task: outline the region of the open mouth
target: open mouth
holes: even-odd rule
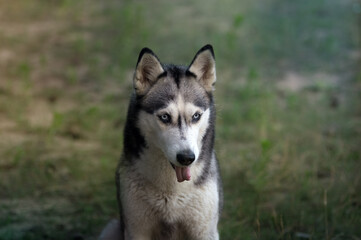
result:
[[[171,163],[171,164],[174,169],[176,173],[177,180],[178,182],[189,181],[191,179],[190,168],[189,166],[180,167],[176,166],[175,165]]]

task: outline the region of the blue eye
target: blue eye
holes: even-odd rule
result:
[[[163,115],[159,115],[158,118],[164,123],[170,123],[171,122],[171,118],[169,114],[161,114]]]
[[[192,117],[192,122],[198,122],[200,120],[201,116],[202,115],[198,112],[196,112]]]

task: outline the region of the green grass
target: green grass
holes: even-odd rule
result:
[[[329,92],[317,93],[319,101],[312,99],[314,94],[306,90],[299,93],[276,96],[273,90],[265,91],[266,83],[261,87],[253,82],[251,86],[245,85],[239,93],[229,93],[233,101],[237,100],[241,104],[232,106],[219,117],[219,125],[233,126],[229,129],[220,127],[218,132],[222,139],[218,139],[218,156],[220,157],[224,175],[226,197],[225,216],[221,224],[222,234],[228,239],[297,239],[297,233],[307,233],[313,239],[326,238],[326,230],[329,238],[343,235],[346,239],[359,235],[358,229],[361,213],[358,206],[360,185],[358,172],[360,155],[359,147],[360,141],[359,133],[354,131],[361,126],[358,117],[347,106],[334,109],[329,105]],[[347,94],[353,96],[353,91],[348,89]],[[223,147],[232,145],[232,149]]]
[[[216,53],[218,81],[216,86],[217,120],[216,148],[221,167],[225,196],[225,204],[220,226],[221,239],[360,239],[361,211],[361,157],[360,32],[360,3],[356,1],[289,1],[283,0],[261,1],[193,1],[171,2],[163,0],[134,2],[130,1],[23,1],[0,1],[0,239],[77,239],[80,235],[87,239],[95,239],[109,219],[117,217],[114,171],[122,149],[122,134],[129,95],[132,87],[132,73],[140,49],[145,46],[151,47],[164,62],[188,64],[197,50],[206,43],[212,43]]]

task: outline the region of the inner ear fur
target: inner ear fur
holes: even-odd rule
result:
[[[208,44],[200,49],[195,56],[192,62],[188,68],[188,70],[196,76],[196,78],[200,83],[206,90],[207,92],[211,92],[214,88],[214,85],[216,81],[216,73],[215,60],[213,48],[212,46]]]
[[[139,56],[135,72],[133,81],[133,85],[137,95],[143,95],[147,93],[153,84],[155,84],[158,79],[158,76],[164,72],[164,70],[159,60],[152,50],[148,48],[143,48],[140,53]]]

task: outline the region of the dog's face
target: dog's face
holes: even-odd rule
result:
[[[199,157],[202,147],[202,140],[209,125],[210,109],[212,102],[212,90],[216,79],[214,54],[211,46],[207,45],[198,52],[191,64],[188,68],[171,65],[162,65],[154,54],[148,49],[144,49],[140,55],[134,77],[134,86],[141,109],[138,116],[138,127],[143,135],[148,146],[157,148],[161,150],[172,165],[176,171],[178,181],[190,180],[190,173],[189,168]]]

